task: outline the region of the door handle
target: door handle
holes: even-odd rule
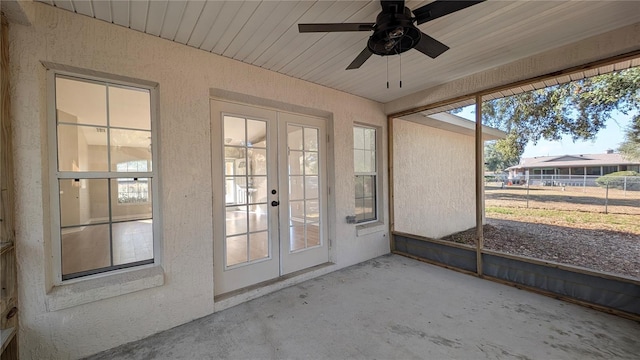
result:
[[[279,205],[279,201],[272,201],[271,204],[271,206],[275,207]]]

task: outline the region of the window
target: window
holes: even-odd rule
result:
[[[584,175],[585,173],[585,168],[583,167],[577,167],[573,168],[569,168],[571,169],[571,175]]]
[[[605,175],[619,171],[618,170],[618,166],[616,165],[614,166],[603,166],[603,171],[602,175]]]
[[[147,179],[129,178],[120,178],[118,181],[118,204],[134,204],[149,203],[149,197],[148,190],[149,188]],[[117,172],[146,172],[148,168],[148,161],[144,160],[136,160],[134,161],[130,161],[117,164]]]
[[[55,126],[51,127],[52,172],[51,176],[54,249],[57,253],[56,264],[62,281],[98,273],[154,263],[154,251],[157,241],[158,223],[154,221],[157,175],[153,137],[155,130],[153,106],[156,87],[79,76],[54,71],[53,78],[55,114]]]
[[[377,220],[377,153],[376,155],[377,148],[376,144],[377,138],[376,129],[362,126],[354,126],[354,161],[355,183],[355,209],[356,223],[363,223]]]
[[[587,175],[601,175],[601,167],[597,166],[595,167],[587,167],[586,170]]]

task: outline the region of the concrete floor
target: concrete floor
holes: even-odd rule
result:
[[[155,335],[96,355],[89,359],[324,359],[512,359],[640,359],[640,323],[621,318],[395,255],[379,258],[302,283]]]

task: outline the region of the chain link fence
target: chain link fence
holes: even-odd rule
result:
[[[600,176],[578,175],[531,175],[515,179],[509,179],[497,176],[486,176],[485,181],[485,198],[487,206],[521,207],[530,208],[624,214],[633,214],[640,215],[640,176]]]

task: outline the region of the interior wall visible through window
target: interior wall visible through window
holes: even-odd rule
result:
[[[54,201],[54,234],[60,246],[55,251],[59,254],[61,279],[66,280],[107,271],[154,263],[154,218],[153,203],[155,199],[153,188],[157,178],[153,148],[152,129],[153,125],[151,88],[126,86],[115,82],[90,80],[65,74],[55,74],[55,138],[56,156],[51,167],[54,171],[53,194],[60,194]]]

